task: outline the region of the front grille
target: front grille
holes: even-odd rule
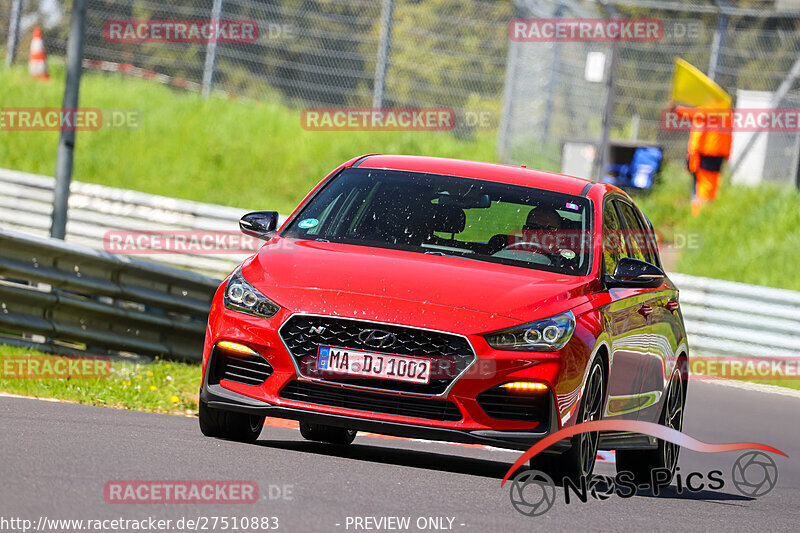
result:
[[[282,326],[279,332],[282,339],[298,366],[302,375],[327,381],[378,389],[436,395],[444,393],[452,382],[477,358],[465,337],[404,326],[378,324],[370,322],[332,317],[323,317],[304,315],[294,315]],[[394,355],[423,357],[431,360],[431,378],[429,384],[411,383],[381,379],[359,379],[317,370],[316,365],[318,349],[322,345],[371,352],[389,353]],[[375,329],[392,335],[394,340],[389,346],[378,348],[365,343],[363,331]]]
[[[349,409],[368,412],[435,420],[456,422],[461,420],[462,416],[457,406],[451,401],[407,397],[346,389],[299,381],[292,381],[280,391],[279,396],[284,399],[298,401],[311,404]]]
[[[550,409],[550,391],[516,391],[497,386],[480,393],[476,399],[481,408],[492,418],[505,420],[528,421],[538,421],[546,427],[549,423]]]
[[[209,382],[213,384],[223,379],[248,385],[257,386],[262,385],[273,372],[273,367],[264,359],[260,356],[239,354],[234,354],[215,348],[212,352],[212,371],[209,376]]]

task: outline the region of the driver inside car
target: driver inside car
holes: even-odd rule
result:
[[[510,256],[522,253],[534,254],[532,261],[570,270],[575,270],[576,253],[571,249],[569,236],[564,233],[569,230],[569,222],[562,217],[553,207],[546,205],[539,205],[529,211],[524,225],[519,233],[507,236],[507,245],[501,254]]]
[[[558,239],[563,219],[551,206],[537,206],[529,211],[525,224],[522,229],[521,235],[515,244],[512,244],[512,249],[524,250],[549,255],[559,253]]]

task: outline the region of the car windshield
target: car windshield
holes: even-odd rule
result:
[[[584,197],[484,180],[414,172],[371,169],[348,168],[332,179],[306,203],[282,233],[282,237],[325,241],[404,250],[421,253],[458,256],[477,260],[575,275],[588,275],[591,263],[591,212],[589,200]]]

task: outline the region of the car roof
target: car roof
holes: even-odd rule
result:
[[[538,188],[575,195],[586,195],[590,186],[598,183],[587,179],[510,165],[437,157],[401,155],[376,155],[364,156],[355,160],[352,166],[360,168],[369,168],[419,172],[464,177]]]

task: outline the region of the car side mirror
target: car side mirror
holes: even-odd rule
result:
[[[268,240],[275,235],[278,224],[278,220],[279,214],[275,211],[256,211],[245,214],[240,220],[239,223],[240,230],[245,234],[264,240]]]
[[[663,282],[666,276],[662,269],[654,265],[644,261],[632,258],[624,257],[618,263],[613,275],[606,274],[603,279],[604,283],[607,288],[655,288],[660,286]]]

